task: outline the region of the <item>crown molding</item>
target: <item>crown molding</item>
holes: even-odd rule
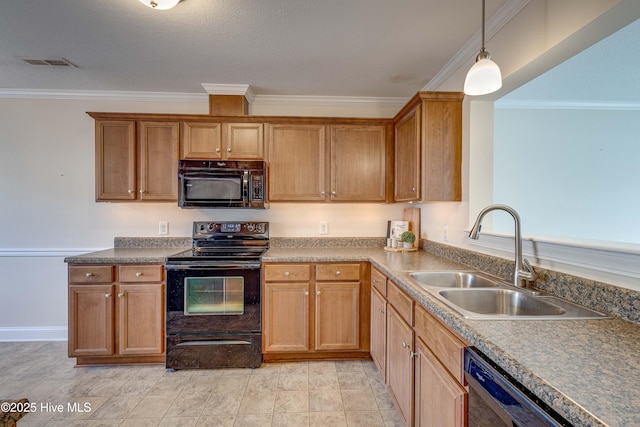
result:
[[[466,42],[463,46],[445,65],[421,90],[424,91],[434,91],[449,78],[471,58],[475,58],[479,52],[482,42],[482,35],[480,29],[473,37]],[[532,0],[510,0],[502,6],[498,12],[489,19],[485,24],[485,42],[489,41],[500,30]]]
[[[582,101],[570,100],[548,100],[516,99],[512,100],[502,99],[494,103],[494,109],[524,109],[557,110],[601,110],[624,111],[640,111],[640,102],[636,101],[596,101],[586,100]]]
[[[175,93],[169,92],[116,91],[93,91],[71,90],[53,90],[31,89],[4,89],[0,88],[0,99],[4,98],[9,99],[54,99],[77,100],[101,100],[120,101],[124,100],[133,101],[191,102],[206,102],[207,98],[206,94]]]
[[[206,92],[210,95],[241,95],[245,97],[249,103],[252,103],[255,97],[250,85],[244,84],[221,84],[201,83]]]
[[[289,95],[255,95],[255,104],[274,105],[286,105],[293,106],[297,105],[304,106],[319,106],[317,105],[329,106],[333,105],[338,106],[355,106],[374,105],[403,106],[408,102],[410,98],[398,97],[353,97],[345,96],[341,97],[337,96],[311,96]]]

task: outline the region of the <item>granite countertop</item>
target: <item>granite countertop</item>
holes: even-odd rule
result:
[[[593,320],[467,320],[416,285],[405,272],[413,270],[436,270],[469,269],[466,265],[420,251],[407,253],[389,252],[379,249],[276,248],[268,251],[263,258],[263,262],[315,262],[370,261],[418,302],[433,313],[468,342],[480,350],[564,417],[577,426],[640,426],[640,388],[637,383],[640,376],[640,324],[616,318]]]
[[[618,318],[594,320],[474,320],[466,319],[420,288],[409,277],[406,271],[468,269],[467,265],[421,251],[413,252],[387,252],[380,248],[329,248],[325,247],[305,248],[271,247],[263,257],[263,262],[333,262],[368,261],[378,268],[416,300],[467,341],[485,354],[564,417],[577,426],[640,426],[640,388],[637,383],[640,375],[640,324]],[[189,247],[155,248],[116,248],[65,258],[67,263],[163,263],[166,257]]]

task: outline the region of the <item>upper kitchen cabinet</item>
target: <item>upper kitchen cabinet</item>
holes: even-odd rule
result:
[[[269,198],[271,202],[283,201],[381,202],[387,201],[389,179],[387,175],[389,158],[388,149],[392,143],[387,137],[393,133],[384,125],[360,124],[302,124],[291,123],[268,125],[269,189]]]
[[[177,122],[166,122],[100,119],[96,118],[96,201],[177,201],[177,169],[179,134],[179,126]]]
[[[395,184],[394,199],[399,202],[416,201],[461,201],[462,115],[462,101],[465,94],[456,92],[418,92],[394,118],[396,128],[395,143]]]
[[[264,146],[263,123],[230,123],[208,122],[194,122],[182,121],[181,126],[181,159],[243,160],[264,160]]]

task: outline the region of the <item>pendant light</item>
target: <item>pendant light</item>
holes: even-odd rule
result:
[[[500,70],[497,64],[490,59],[489,53],[485,48],[485,0],[482,0],[482,46],[480,52],[476,58],[476,62],[472,67],[467,74],[464,85],[464,93],[468,95],[483,95],[491,93],[501,88],[502,84],[502,79]]]
[[[166,10],[170,9],[174,7],[178,4],[180,0],[138,0],[143,4],[153,9],[158,10]]]

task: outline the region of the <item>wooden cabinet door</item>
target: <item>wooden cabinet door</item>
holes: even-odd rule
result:
[[[315,350],[356,350],[360,348],[359,321],[360,282],[317,282],[315,299],[316,303],[315,330]]]
[[[412,354],[413,348],[414,334],[412,329],[394,309],[392,305],[387,305],[387,383],[392,396],[395,401],[398,412],[403,420],[404,425],[410,426],[412,424],[413,404],[413,391],[414,369]]]
[[[412,110],[396,124],[395,129],[396,134],[395,141],[395,183],[394,198],[396,202],[405,201],[418,201],[421,196],[420,186],[421,176],[421,106],[419,105]]]
[[[386,382],[386,315],[387,303],[383,296],[373,287],[371,293],[371,344],[370,346],[371,356],[373,360]]]
[[[222,123],[181,122],[181,139],[180,143],[181,147],[181,159],[222,159]]]
[[[263,124],[259,123],[228,123],[226,126],[226,140],[225,155],[227,159],[240,160],[260,160],[264,159],[264,149]]]
[[[164,284],[119,284],[117,298],[118,354],[162,354],[164,347]]]
[[[331,189],[330,198],[334,201],[384,202],[386,198],[386,132],[384,126],[360,126],[336,125],[331,127]]]
[[[69,357],[110,355],[114,354],[114,331],[113,327],[114,289],[114,285],[110,284],[99,285],[93,284],[89,285],[69,285]]]
[[[179,122],[151,122],[141,121],[139,125],[140,167],[139,172],[140,176],[139,199],[153,201],[177,201],[177,170],[179,139]]]
[[[309,289],[309,283],[294,283],[264,283],[263,308],[263,352],[305,352],[310,351],[310,329],[309,322],[310,318]]]
[[[423,104],[423,126],[424,144],[422,196],[422,201],[460,201],[462,197],[461,182],[462,136],[462,95],[453,94],[449,99],[440,96],[435,100],[425,100]]]
[[[325,201],[327,188],[326,126],[322,125],[275,124],[268,126],[269,189],[269,201]]]
[[[133,200],[137,199],[136,174],[136,124],[134,120],[95,120],[95,137],[96,201],[125,200]]]
[[[415,372],[415,426],[422,427],[464,427],[467,423],[467,392],[440,364],[438,360],[421,340],[417,339],[416,348],[417,354]]]

